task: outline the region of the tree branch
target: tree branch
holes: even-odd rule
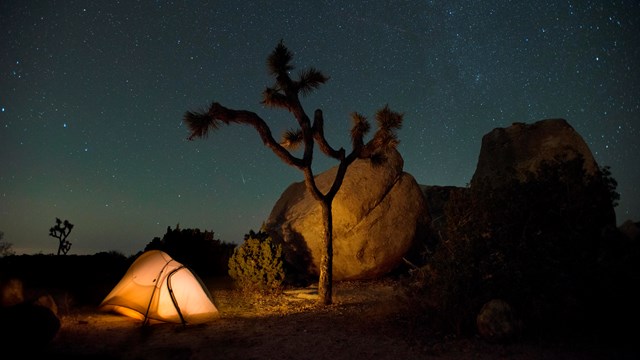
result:
[[[326,155],[333,158],[340,160],[344,157],[345,154],[344,149],[336,150],[331,147],[328,143],[325,137],[323,127],[324,122],[322,110],[316,109],[314,116],[314,122],[312,128],[313,132],[313,136],[321,151]]]
[[[255,113],[243,110],[235,110],[227,108],[216,102],[213,102],[208,112],[208,116],[213,120],[217,120],[222,122],[227,125],[234,123],[249,125],[255,128],[265,145],[271,149],[281,160],[290,165],[302,169],[304,166],[304,161],[292,155],[272,137],[271,131],[266,122]]]
[[[311,166],[308,166],[303,169],[305,180],[305,185],[307,189],[311,194],[315,200],[320,201],[324,201],[325,196],[317,187]]]

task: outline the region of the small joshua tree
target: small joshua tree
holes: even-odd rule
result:
[[[74,225],[67,220],[62,221],[58,218],[56,218],[56,225],[50,228],[49,235],[58,239],[59,241],[58,255],[62,254],[66,255],[70,248],[72,243],[66,240],[72,230]]]

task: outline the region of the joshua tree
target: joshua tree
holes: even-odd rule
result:
[[[50,231],[49,235],[58,239],[59,241],[58,255],[62,254],[66,255],[70,248],[72,243],[66,240],[72,229],[74,225],[67,220],[62,221],[58,218],[56,218],[56,225],[50,228],[49,232]]]
[[[308,95],[330,79],[313,67],[300,71],[296,80],[292,79],[288,73],[295,68],[292,64],[293,55],[281,41],[267,58],[268,70],[275,79],[275,84],[263,91],[261,104],[268,107],[285,109],[294,117],[298,125],[297,129],[286,131],[279,143],[273,138],[270,128],[263,119],[254,112],[230,109],[214,101],[207,109],[195,112],[187,111],[184,116],[184,120],[190,131],[189,140],[207,137],[209,131],[217,130],[221,124],[235,123],[249,125],[255,128],[265,145],[271,149],[284,163],[303,171],[307,191],[321,204],[324,228],[323,253],[321,259],[319,281],[319,301],[327,305],[332,303],[332,263],[333,251],[332,202],[343,182],[347,167],[357,159],[369,159],[376,165],[385,160],[385,154],[389,149],[397,147],[398,141],[395,130],[400,129],[404,115],[391,111],[387,105],[376,112],[378,129],[371,139],[365,143],[364,138],[371,126],[365,116],[355,112],[351,114],[353,125],[351,131],[352,150],[348,155],[343,148],[336,149],[329,145],[325,137],[323,113],[320,109],[315,110],[313,123],[302,107],[299,97]],[[326,156],[336,159],[339,163],[337,173],[331,188],[323,194],[316,185],[312,168],[314,142]],[[300,145],[304,145],[301,157],[294,156],[290,151],[296,150]]]

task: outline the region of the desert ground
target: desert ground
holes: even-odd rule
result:
[[[36,355],[43,358],[78,359],[347,359],[536,359],[634,359],[637,354],[629,347],[599,347],[587,342],[567,344],[523,340],[508,345],[488,343],[478,337],[460,338],[435,336],[425,331],[417,317],[411,316],[393,278],[375,281],[343,282],[334,284],[334,303],[329,306],[317,305],[312,287],[289,291],[277,296],[249,296],[235,289],[229,284],[207,283],[220,314],[215,320],[204,324],[190,325],[160,323],[143,325],[141,321],[115,314],[101,312],[90,306],[71,309],[60,315],[61,327],[54,339]]]

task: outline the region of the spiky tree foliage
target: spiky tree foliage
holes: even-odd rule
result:
[[[356,113],[352,114],[353,126],[351,132],[352,149],[349,154],[342,148],[335,149],[327,141],[324,134],[324,119],[321,109],[316,109],[312,122],[301,105],[300,95],[307,96],[330,79],[314,68],[309,68],[298,73],[297,79],[292,79],[289,74],[294,68],[292,62],[293,56],[281,40],[266,60],[269,72],[275,79],[275,83],[263,91],[261,103],[266,107],[285,109],[295,118],[298,128],[285,132],[281,142],[275,140],[269,127],[263,119],[255,113],[250,111],[229,109],[216,102],[212,103],[208,109],[200,111],[187,111],[183,119],[190,132],[189,139],[204,138],[212,131],[216,130],[223,124],[228,125],[233,123],[249,125],[255,128],[264,143],[268,147],[285,163],[303,171],[307,191],[321,204],[324,229],[324,253],[321,259],[319,286],[320,302],[327,305],[332,303],[332,273],[333,239],[332,202],[341,186],[348,166],[358,159],[371,159],[376,165],[385,159],[384,155],[388,150],[397,146],[398,140],[395,131],[401,128],[403,115],[393,111],[387,106],[379,110],[375,116],[378,128],[372,138],[366,144],[364,139],[371,127],[365,116]],[[340,164],[331,188],[323,194],[317,187],[312,169],[314,143],[328,157],[336,159]],[[290,151],[303,146],[302,156],[294,156]]]
[[[58,218],[56,218],[56,225],[50,228],[49,236],[56,237],[59,241],[58,255],[66,255],[70,248],[72,244],[67,239],[70,233],[74,226],[68,220],[64,220],[64,222]]]

